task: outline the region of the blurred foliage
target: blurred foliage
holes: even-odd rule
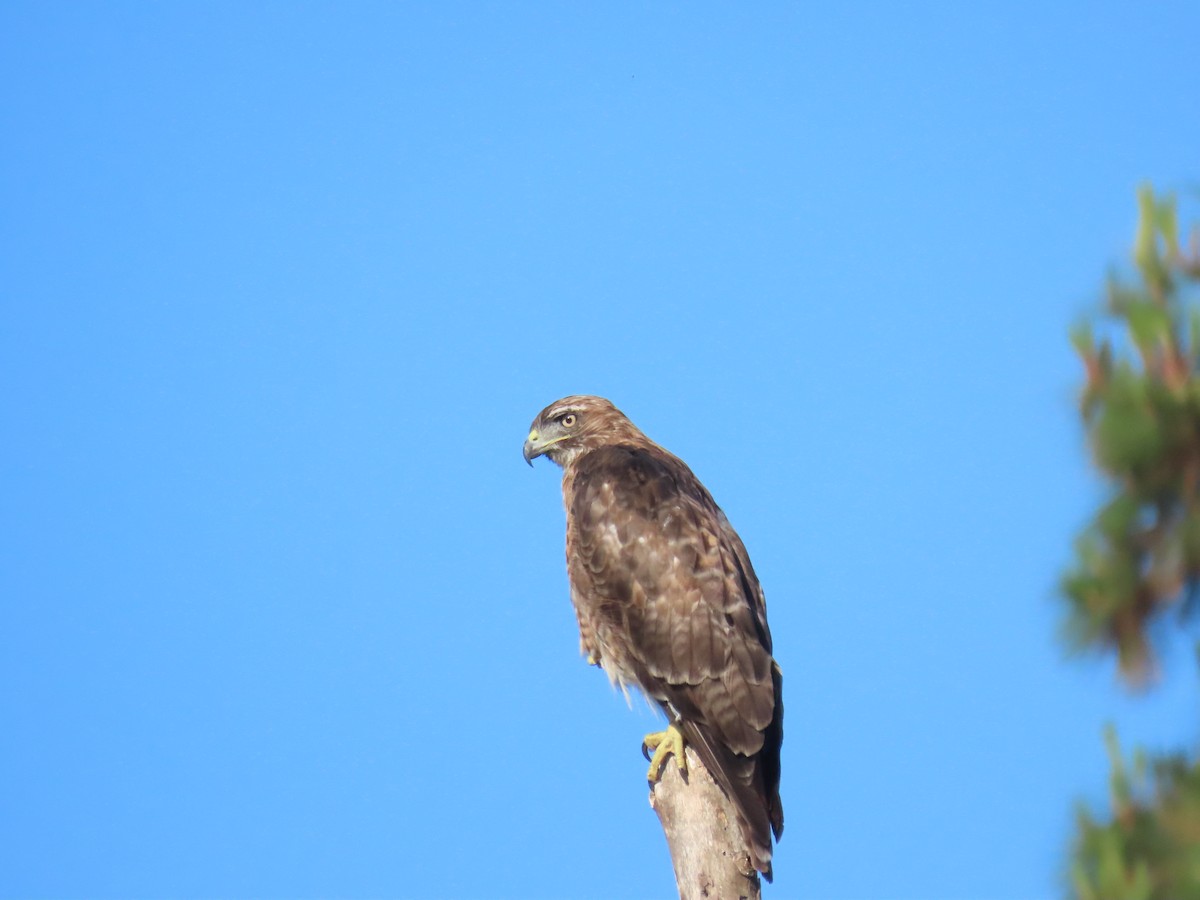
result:
[[[1193,302],[1200,282],[1200,238],[1194,233],[1191,248],[1181,249],[1174,199],[1158,199],[1145,187],[1140,193],[1140,219],[1132,253],[1137,275],[1133,281],[1110,275],[1105,317],[1117,326],[1116,333],[1099,339],[1092,322],[1079,325],[1071,338],[1085,365],[1086,379],[1080,406],[1092,456],[1114,491],[1077,542],[1077,561],[1062,583],[1070,608],[1065,637],[1073,648],[1115,649],[1125,678],[1142,683],[1153,670],[1154,658],[1149,633],[1152,622],[1174,609],[1181,616],[1195,612],[1200,575],[1200,315]]]
[[[1173,619],[1181,625],[1195,616],[1200,594],[1200,314],[1196,302],[1200,276],[1200,232],[1193,231],[1188,247],[1181,246],[1175,201],[1143,188],[1139,193],[1139,220],[1133,248],[1134,278],[1109,277],[1103,339],[1092,322],[1078,326],[1070,337],[1086,368],[1080,409],[1092,457],[1112,489],[1109,497],[1076,543],[1076,561],[1063,580],[1062,591],[1069,608],[1064,637],[1073,649],[1115,650],[1123,677],[1132,685],[1145,686],[1156,668],[1152,635]],[[1136,749],[1127,765],[1111,726],[1106,736],[1111,762],[1111,821],[1103,821],[1081,808],[1070,870],[1073,895],[1082,900],[1200,900],[1200,764],[1182,754],[1152,757]]]
[[[1200,767],[1177,754],[1150,760],[1142,751],[1135,751],[1131,765],[1127,765],[1121,756],[1114,728],[1110,727],[1106,736],[1112,765],[1111,786],[1112,821],[1100,822],[1085,809],[1078,812],[1078,833],[1071,874],[1075,896],[1083,900],[1196,900],[1200,897]]]

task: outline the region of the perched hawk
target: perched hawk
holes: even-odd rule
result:
[[[655,750],[649,777],[656,781],[670,752],[683,768],[683,744],[691,745],[734,805],[753,865],[771,880],[772,837],[782,833],[783,815],[779,792],[783,712],[780,668],[773,659],[764,596],[743,543],[709,493],[684,462],[650,440],[608,400],[591,396],[570,396],[547,406],[534,421],[523,451],[528,462],[544,454],[563,468],[563,494],[567,520],[566,551],[571,597],[579,622],[582,652],[623,688],[634,685],[661,707],[670,722],[667,731],[646,737],[646,747]]]

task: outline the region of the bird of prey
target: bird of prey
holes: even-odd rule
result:
[[[764,596],[744,545],[708,491],[683,461],[649,439],[608,400],[593,396],[569,396],[547,406],[534,420],[523,450],[527,463],[544,454],[563,468],[562,488],[567,520],[566,551],[571,598],[579,623],[582,653],[623,689],[633,685],[664,710],[669,728],[646,738],[644,750],[654,750],[648,778],[656,782],[670,754],[684,769],[683,745],[691,746],[734,805],[753,866],[771,880],[772,834],[778,840],[784,824],[779,789],[783,714],[781,670],[773,657]]]

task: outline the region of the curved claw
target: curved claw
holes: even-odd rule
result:
[[[678,767],[681,773],[687,773],[687,765],[684,750],[683,734],[673,722],[665,731],[648,734],[644,737],[642,745],[643,756],[650,761],[647,778],[651,784],[657,783],[661,777],[668,756],[674,755]],[[653,756],[649,755],[652,749]]]

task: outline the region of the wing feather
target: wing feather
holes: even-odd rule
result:
[[[772,830],[777,837],[783,826],[778,794],[779,745],[782,740],[780,678],[772,656],[763,595],[742,542],[706,489],[682,461],[654,445],[600,447],[576,462],[568,502],[568,566],[580,621],[586,620],[605,667],[620,682],[634,684],[684,723],[686,736],[738,808],[752,851],[769,871]]]

